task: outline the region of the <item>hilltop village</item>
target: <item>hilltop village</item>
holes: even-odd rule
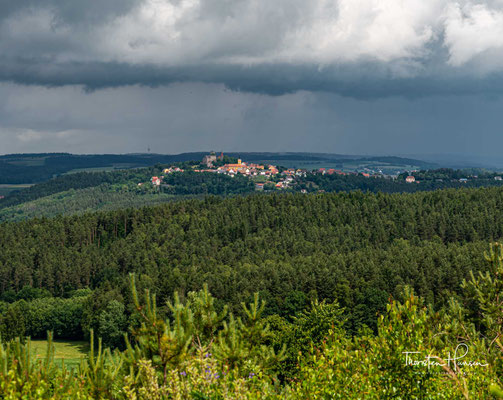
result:
[[[389,176],[385,175],[380,171],[368,170],[366,169],[360,172],[347,172],[339,169],[325,168],[320,168],[310,171],[306,169],[292,168],[286,168],[270,164],[261,164],[246,162],[241,159],[233,159],[224,155],[222,151],[219,155],[213,152],[203,157],[199,164],[187,165],[183,167],[179,165],[173,165],[163,170],[161,176],[154,176],[150,179],[153,186],[161,186],[165,177],[170,174],[187,172],[202,173],[213,173],[226,175],[232,177],[239,175],[248,177],[254,181],[256,191],[276,189],[277,190],[290,188],[296,184],[295,177],[305,177],[309,174],[330,175],[339,175],[343,176],[350,175],[359,175],[367,178],[374,177],[396,179],[396,176]]]
[[[197,173],[207,173],[222,174],[230,177],[241,176],[247,177],[253,181],[256,191],[291,189],[303,178],[324,175],[352,176],[366,178],[379,178],[391,181],[400,181],[407,184],[418,184],[424,181],[433,182],[437,185],[441,185],[445,182],[466,184],[470,181],[478,181],[478,175],[457,176],[455,171],[446,169],[434,170],[428,172],[413,170],[407,171],[394,175],[385,174],[381,170],[365,168],[357,171],[344,171],[340,169],[326,168],[319,168],[311,170],[296,168],[287,168],[275,165],[254,163],[226,156],[222,152],[218,155],[213,152],[203,157],[201,162],[178,163],[163,169],[160,176],[152,176],[150,182],[155,187],[163,186],[163,181],[169,174],[186,172]],[[495,174],[490,178],[501,182],[501,176]],[[307,191],[304,189],[298,188],[302,193]],[[484,175],[484,179],[489,178]],[[139,182],[139,186],[144,184]],[[320,188],[320,192],[325,191]]]
[[[272,165],[267,165],[245,162],[241,159],[231,160],[236,162],[225,162],[226,158],[222,152],[218,156],[214,153],[211,154],[204,156],[200,164],[191,166],[185,169],[178,166],[171,166],[163,170],[163,176],[152,176],[151,183],[155,186],[160,186],[164,176],[174,173],[180,173],[190,171],[197,173],[210,173],[223,174],[232,177],[237,175],[241,175],[253,178],[256,190],[261,190],[269,186],[278,189],[288,188],[293,182],[293,176],[306,176],[307,170],[296,169],[290,168],[286,169]]]

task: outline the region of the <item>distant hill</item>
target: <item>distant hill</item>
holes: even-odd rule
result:
[[[100,168],[109,169],[119,169],[143,167],[174,162],[180,162],[197,159],[201,159],[206,153],[201,152],[199,153],[185,153],[174,155],[146,154],[129,154],[77,155],[65,153],[30,154],[12,154],[0,156],[0,184],[16,184],[37,183],[49,180],[54,177],[75,170],[83,170]]]
[[[194,160],[200,160],[209,152],[191,152],[172,155],[154,154],[107,154],[79,155],[62,153],[11,154],[0,156],[0,184],[29,184],[47,181],[54,177],[71,171],[112,170],[134,168]],[[359,162],[363,163],[370,162],[404,168],[413,166],[422,169],[438,167],[436,164],[420,160],[397,157],[376,157],[319,153],[293,152],[230,152],[225,155],[240,158],[250,162],[261,162],[272,163],[292,167],[313,168],[317,166],[332,167],[349,162],[357,166]]]
[[[203,196],[207,194],[228,195],[251,193],[255,190],[254,183],[242,177],[233,178],[211,174],[172,176],[166,182],[171,189],[164,188],[158,193],[151,193],[146,189],[149,185],[139,188],[137,183],[149,181],[152,176],[160,175],[164,166],[201,160],[208,152],[193,152],[173,155],[151,154],[127,154],[77,155],[66,153],[13,154],[0,156],[0,195],[6,196],[0,199],[0,220],[15,220],[44,215],[48,216],[127,207],[134,207],[158,203],[191,196]],[[248,162],[268,164],[314,170],[321,168],[335,168],[353,172],[382,171],[388,175],[418,169],[427,169],[435,165],[416,159],[393,157],[377,157],[299,152],[231,152],[225,154],[233,158],[240,158]],[[411,191],[412,187],[393,184],[387,181],[369,181],[355,177],[336,179],[333,183],[329,177],[314,184],[307,182],[302,183],[309,191],[316,189],[331,191],[349,190],[392,191]]]
[[[359,161],[364,162],[368,161],[379,162],[387,164],[407,166],[413,165],[423,169],[437,168],[439,164],[432,162],[427,162],[422,160],[392,156],[375,156],[347,155],[324,153],[287,152],[285,153],[252,152],[240,153],[231,152],[226,154],[233,157],[240,157],[249,161],[257,162],[260,161],[275,161],[280,164],[283,161],[314,162],[324,162],[344,164],[345,163]]]

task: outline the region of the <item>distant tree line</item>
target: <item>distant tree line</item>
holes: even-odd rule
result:
[[[253,181],[243,175],[239,175],[232,177],[225,175],[212,172],[194,172],[191,171],[182,173],[177,172],[170,174],[165,177],[161,186],[161,192],[176,195],[220,195],[243,194],[252,192],[256,189]]]
[[[399,174],[398,180],[405,180],[408,175],[413,175],[418,181],[431,181],[433,180],[441,182],[445,180],[457,180],[461,179],[480,180],[482,181],[487,180],[494,180],[495,177],[502,176],[502,173],[488,171],[481,169],[472,168],[462,169],[441,168],[437,169],[425,170]]]
[[[43,153],[41,154],[13,154],[0,156],[0,184],[15,184],[38,183],[49,180],[53,177],[75,169],[81,169],[119,166],[123,168],[140,167],[147,167],[157,164],[161,164],[190,161],[195,159],[200,160],[205,153],[184,153],[176,155],[146,154],[128,154],[120,155],[114,154],[92,155],[78,155],[63,153]]]
[[[495,173],[483,173],[475,178],[469,171],[446,169],[441,169],[437,170],[430,170],[411,173],[420,182],[408,183],[404,179],[411,174],[406,173],[399,175],[397,179],[386,178],[382,177],[366,177],[360,174],[354,174],[346,175],[313,173],[303,177],[296,177],[297,184],[291,187],[293,191],[298,191],[305,190],[308,192],[316,192],[321,190],[327,192],[336,192],[360,190],[366,192],[372,192],[395,193],[399,192],[408,193],[453,188],[466,188],[489,187],[495,186],[499,187],[503,186],[503,181],[495,180],[494,177],[499,175]],[[465,183],[458,180],[463,178],[469,178]]]

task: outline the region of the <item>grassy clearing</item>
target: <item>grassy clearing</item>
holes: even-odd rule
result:
[[[101,167],[95,167],[79,168],[73,169],[68,171],[63,174],[64,175],[72,174],[82,172],[107,172],[125,169],[129,169],[135,167],[139,167],[138,165],[129,163],[121,163],[119,164],[113,164],[109,166]]]
[[[65,367],[72,368],[78,367],[82,358],[86,358],[89,350],[89,343],[84,341],[70,341],[52,340],[55,348],[54,357],[57,364],[61,366],[64,361]],[[32,354],[38,359],[44,359],[47,351],[47,340],[31,340]]]
[[[7,161],[9,164],[23,166],[44,166],[46,157],[23,157],[19,159],[10,159]]]
[[[9,194],[11,192],[15,190],[25,189],[33,185],[31,184],[0,184],[0,196],[5,196]]]
[[[94,187],[76,190],[72,189],[13,206],[0,209],[0,222],[9,221],[18,221],[36,217],[53,217],[57,215],[64,215],[81,214],[86,212],[115,210],[121,208],[140,207],[159,204],[177,199],[181,199],[184,197],[163,193],[147,194],[143,194],[132,192],[118,192],[103,186]]]

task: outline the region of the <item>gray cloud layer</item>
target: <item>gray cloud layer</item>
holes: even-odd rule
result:
[[[193,81],[225,84],[231,89],[278,95],[299,90],[327,91],[355,97],[383,97],[400,94],[410,96],[442,94],[499,93],[503,90],[503,5],[502,1],[450,0],[289,0],[104,0],[97,2],[54,0],[4,0],[0,5],[0,80],[18,83],[57,86],[80,84],[90,89],[138,84],[150,86]]]
[[[360,98],[374,98],[394,96],[419,97],[433,95],[500,94],[503,90],[503,73],[496,72],[479,77],[474,77],[463,71],[452,71],[449,75],[442,73],[437,74],[419,75],[412,77],[390,77],[380,65],[369,63],[328,67],[322,70],[313,66],[294,66],[287,64],[259,65],[252,68],[239,65],[200,65],[181,67],[163,67],[148,65],[140,66],[114,62],[75,62],[59,63],[43,62],[39,60],[20,58],[14,61],[0,57],[0,80],[19,84],[52,86],[81,85],[90,90],[139,84],[152,87],[182,82],[222,83],[232,90],[277,95],[303,90],[308,91],[323,91],[337,93],[344,96]]]
[[[0,153],[18,152],[67,151],[80,153],[97,152],[145,152],[148,146],[160,153],[221,149],[225,151],[311,151],[356,154],[394,154],[445,153],[499,155],[503,142],[500,128],[503,124],[503,99],[477,96],[437,96],[406,100],[396,97],[367,101],[326,93],[299,92],[277,96],[228,91],[224,86],[215,84],[185,83],[150,89],[137,86],[110,88],[86,93],[76,86],[54,88],[0,84]]]

